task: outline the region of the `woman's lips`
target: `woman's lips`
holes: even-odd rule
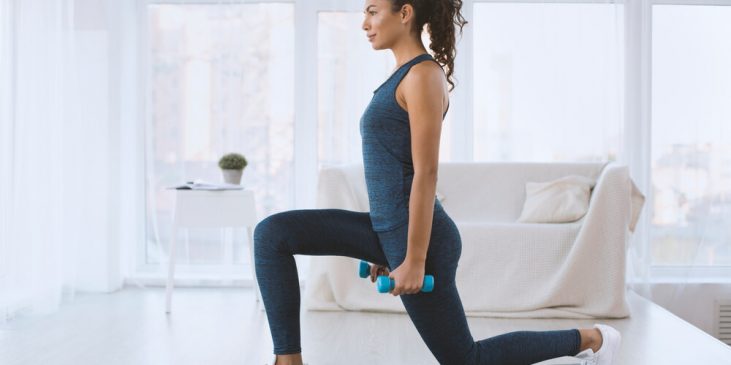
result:
[[[369,41],[374,40],[372,39],[376,36],[374,35],[370,35],[372,36],[368,36]]]

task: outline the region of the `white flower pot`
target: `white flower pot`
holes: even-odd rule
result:
[[[222,173],[223,179],[225,183],[234,184],[240,185],[241,180],[243,171],[243,169],[221,169]]]

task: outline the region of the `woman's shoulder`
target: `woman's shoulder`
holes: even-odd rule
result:
[[[444,72],[441,66],[434,59],[427,59],[413,65],[402,81],[404,95],[419,94],[423,94],[426,90],[427,94],[448,95],[448,83]]]
[[[408,73],[406,74],[405,79],[411,79],[418,82],[440,81],[442,80],[446,81],[446,76],[443,69],[439,63],[432,58],[428,58],[412,65]]]

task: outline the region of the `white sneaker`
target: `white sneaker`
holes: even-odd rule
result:
[[[591,348],[586,349],[573,357],[585,360],[585,364],[590,365],[613,365],[616,357],[617,359],[621,341],[621,334],[611,326],[602,324],[595,324],[594,327],[600,330],[602,337],[602,345],[595,354]]]

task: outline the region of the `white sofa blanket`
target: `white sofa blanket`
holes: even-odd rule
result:
[[[630,315],[626,299],[625,270],[627,246],[645,199],[629,176],[628,168],[615,162],[581,163],[540,163],[446,162],[439,165],[437,196],[459,229],[463,247],[456,275],[456,284],[467,316],[530,318],[622,318]],[[378,293],[373,283],[358,276],[359,260],[347,257],[313,255],[305,287],[304,306],[307,310],[341,311],[345,310],[406,313],[399,297]],[[516,223],[526,198],[525,183],[553,180],[568,175],[582,175],[597,181],[591,192],[587,213],[577,221],[566,223]],[[317,208],[336,208],[365,212],[369,209],[362,163],[321,169],[318,185]]]

